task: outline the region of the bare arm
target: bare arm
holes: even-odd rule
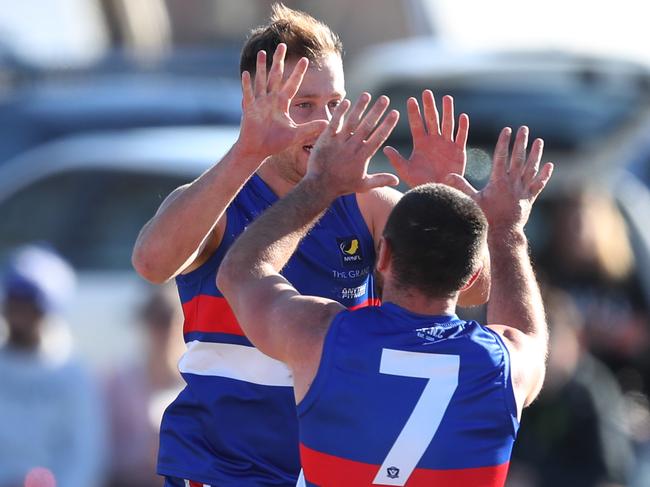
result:
[[[548,339],[548,334],[542,298],[530,261],[524,229],[534,202],[549,180],[553,167],[549,162],[539,169],[544,144],[541,139],[536,139],[527,159],[528,127],[521,127],[518,131],[510,160],[508,160],[508,149],[511,131],[508,127],[501,132],[495,151],[493,169],[489,182],[482,191],[477,192],[459,175],[452,176],[448,182],[475,198],[483,209],[489,224],[488,243],[491,259],[492,287],[487,316],[491,327],[503,336],[512,356],[512,375],[519,408],[527,406],[539,393],[544,378]]]
[[[393,111],[379,124],[380,119],[388,105],[388,98],[382,97],[365,116],[361,116],[369,101],[369,95],[362,96],[343,126],[342,118],[351,104],[346,100],[336,109],[329,127],[319,138],[310,157],[306,176],[291,192],[256,220],[240,237],[230,249],[220,267],[217,278],[217,284],[231,306],[243,330],[256,347],[269,356],[287,363],[294,371],[296,397],[300,398],[306,391],[320,360],[324,336],[333,316],[344,308],[338,302],[311,296],[302,296],[279,273],[296,249],[300,241],[338,195],[370,190],[374,187],[397,183],[396,176],[384,174],[368,175],[366,171],[369,160],[397,123],[398,113]]]
[[[243,112],[239,139],[223,159],[193,182],[174,191],[163,203],[155,215],[142,229],[137,239],[132,256],[132,264],[141,276],[152,282],[161,283],[183,272],[190,271],[202,264],[220,243],[225,226],[225,210],[246,182],[267,157],[320,132],[326,125],[326,121],[315,121],[297,126],[288,115],[290,101],[296,94],[309,62],[304,58],[299,61],[291,74],[284,76],[284,58],[287,47],[280,43],[275,53],[272,66],[267,78],[266,71],[266,54],[263,50],[258,53],[255,80],[245,71],[242,76]]]
[[[247,161],[240,155],[241,147],[236,144],[221,161],[193,182],[176,189],[165,199],[152,219],[147,222],[140,231],[133,250],[132,261],[134,267],[142,277],[154,283],[162,283],[184,271],[190,271],[199,266],[205,261],[205,256],[210,254],[219,245],[225,226],[225,210],[247,180],[255,171],[261,161],[251,158]]]

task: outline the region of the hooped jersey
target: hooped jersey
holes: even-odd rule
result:
[[[158,473],[172,477],[187,478],[211,485],[227,486],[294,486],[300,469],[298,431],[291,373],[285,365],[259,352],[243,334],[228,304],[216,285],[217,269],[231,244],[257,216],[276,201],[277,197],[258,176],[254,174],[228,208],[226,229],[220,246],[207,262],[198,269],[176,278],[184,314],[184,334],[187,350],[179,363],[179,369],[187,385],[165,412],[161,425]],[[337,199],[303,241],[283,271],[283,275],[303,294],[317,295],[336,300],[349,309],[376,303],[372,274],[375,257],[372,237],[361,215],[354,194]]]
[[[359,487],[376,485],[470,487],[500,487],[504,485],[512,449],[518,427],[515,399],[511,382],[509,353],[498,334],[474,321],[467,322],[452,316],[426,316],[412,313],[392,303],[385,303],[381,306],[341,312],[334,318],[325,340],[321,362],[313,383],[298,407],[301,459],[307,486],[334,487]]]

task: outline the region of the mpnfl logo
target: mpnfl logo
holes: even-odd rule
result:
[[[342,263],[345,266],[355,265],[355,263],[362,262],[363,258],[360,245],[360,240],[355,236],[352,236],[344,238],[337,238],[337,242]]]

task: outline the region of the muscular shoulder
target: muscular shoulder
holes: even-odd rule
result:
[[[390,187],[376,188],[364,193],[357,193],[356,196],[358,206],[366,224],[370,230],[376,242],[381,235],[388,217],[393,208],[402,197],[402,193],[395,189]]]

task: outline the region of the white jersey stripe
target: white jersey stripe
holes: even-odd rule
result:
[[[188,349],[179,362],[179,372],[207,376],[219,376],[267,386],[276,386],[293,387],[293,379],[290,369],[283,363],[267,356],[254,347],[232,344],[193,341],[186,344]]]

